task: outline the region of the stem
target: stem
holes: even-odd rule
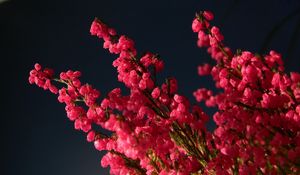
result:
[[[146,173],[147,171],[139,165],[140,160],[139,162],[139,160],[135,160],[128,157],[124,154],[114,150],[110,150],[109,152],[116,155],[120,156],[125,162],[125,165],[129,167],[130,168],[134,169],[136,171],[141,175],[146,175]]]
[[[230,57],[227,52],[226,52],[224,47],[218,42],[218,47],[226,57],[230,59]],[[211,36],[215,37],[212,35],[211,35]]]
[[[157,104],[157,103],[152,97],[148,91],[141,91],[150,101],[154,107],[155,108],[154,112],[155,112],[161,117],[165,119],[168,119],[169,117]]]
[[[185,128],[182,128],[175,120],[172,125],[172,131],[171,129],[170,135],[174,142],[179,146],[185,149],[188,154],[196,158],[203,168],[205,168],[207,164],[207,163],[213,155],[207,150],[205,148],[201,149],[197,146],[205,146],[202,144],[197,142],[197,138],[193,138],[192,136],[196,134],[197,134],[197,137],[199,137],[198,133],[190,129],[188,125],[185,125]]]
[[[54,78],[51,80],[61,83],[68,85],[69,84],[65,81],[57,78]]]

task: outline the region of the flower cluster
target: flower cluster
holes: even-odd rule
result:
[[[201,88],[194,92],[197,101],[204,101],[208,107],[217,106],[218,110],[213,117],[217,127],[212,133],[204,127],[209,118],[198,105],[192,105],[187,98],[178,93],[177,80],[172,77],[166,78],[165,83],[159,84],[156,80],[156,75],[163,70],[164,62],[157,55],[149,52],[139,56],[132,40],[124,35],[118,35],[116,31],[97,19],[93,21],[90,31],[92,35],[104,40],[103,48],[118,56],[113,62],[113,66],[117,69],[119,81],[123,83],[130,91],[129,95],[123,95],[120,88],[112,89],[107,96],[100,98],[100,92],[88,84],[81,83],[80,79],[81,73],[77,71],[62,72],[58,77],[54,76],[53,70],[36,65],[30,73],[29,82],[50,91],[58,96],[58,101],[66,105],[65,109],[69,119],[74,122],[75,129],[80,130],[87,134],[87,142],[92,142],[97,150],[107,152],[101,160],[101,165],[105,167],[110,166],[110,174],[169,175],[210,174],[272,174],[277,173],[294,174],[299,173],[300,141],[300,73],[285,74],[281,55],[272,50],[268,55],[262,56],[253,54],[247,51],[238,51],[235,55],[223,43],[224,38],[217,26],[211,26],[210,22],[214,17],[213,12],[206,11],[198,13],[192,24],[192,30],[198,34],[198,47],[208,47],[208,52],[216,62],[215,67],[207,64],[198,67],[198,72],[200,76],[211,74],[218,88],[222,88],[223,92],[214,94],[212,90]]]
[[[223,91],[214,95],[212,91],[202,87],[193,93],[197,101],[204,101],[207,106],[217,106],[219,111],[214,114],[213,118],[217,126],[213,134],[216,148],[221,152],[208,165],[219,174],[230,174],[230,169],[241,174],[254,174],[258,173],[265,174],[292,174],[299,171],[300,151],[300,104],[299,94],[300,88],[300,73],[291,72],[290,75],[285,73],[282,59],[280,54],[274,51],[264,56],[245,51],[238,50],[236,54],[232,54],[229,48],[224,46],[223,41],[224,37],[216,26],[211,26],[209,21],[213,19],[212,13],[207,11],[197,14],[192,26],[194,32],[198,33],[198,47],[208,47],[207,51],[216,62],[216,65],[211,68],[206,64],[203,66],[199,66],[199,75],[204,75],[211,74],[216,83],[216,87],[223,89]]]

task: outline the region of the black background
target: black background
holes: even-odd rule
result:
[[[220,27],[225,37],[225,41],[233,50],[238,48],[255,52],[259,52],[267,36],[274,27],[287,16],[299,10],[300,4],[299,0],[271,0],[267,1],[255,0],[203,0],[177,1],[173,0],[131,1],[67,1],[17,0],[0,3],[0,31],[1,89],[1,163],[2,169],[0,174],[17,175],[85,175],[108,174],[108,169],[100,168],[100,159],[102,154],[94,149],[92,144],[86,143],[84,134],[73,130],[73,124],[65,117],[64,106],[58,103],[55,96],[27,83],[28,73],[36,62],[54,69],[58,72],[70,69],[81,70],[83,74],[83,81],[92,84],[104,94],[111,89],[122,85],[117,82],[116,73],[110,64],[115,57],[102,48],[102,42],[89,34],[89,27],[95,16],[102,19],[122,33],[133,38],[139,51],[151,51],[155,53],[159,53],[166,64],[162,78],[171,75],[176,77],[179,82],[180,91],[194,101],[191,94],[198,87],[212,87],[213,83],[209,82],[210,78],[202,78],[197,76],[197,65],[206,62],[211,62],[205,50],[196,48],[196,35],[191,30],[191,25],[195,12],[206,9],[212,10],[217,18],[212,22]],[[283,54],[288,71],[300,71],[300,14],[296,13],[283,23],[267,46],[267,50],[273,49]],[[213,111],[205,109],[210,113]]]

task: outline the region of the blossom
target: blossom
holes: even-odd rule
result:
[[[198,66],[198,74],[201,76],[205,75],[209,75],[211,71],[211,66],[210,65],[206,63],[207,64],[201,65],[203,66]]]

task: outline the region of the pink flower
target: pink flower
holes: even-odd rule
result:
[[[211,32],[215,39],[219,42],[221,42],[224,38],[224,37],[220,32],[219,28],[215,26],[214,25],[211,29]]]
[[[93,142],[95,138],[95,135],[96,135],[94,131],[90,131],[87,136],[87,140],[88,142]],[[97,147],[95,146],[95,147]],[[96,149],[98,149],[96,148]]]
[[[199,32],[202,28],[203,30],[203,23],[201,23],[196,17],[193,21],[192,26],[192,30],[195,32]]]
[[[119,40],[117,47],[120,49],[125,51],[130,50],[135,50],[133,49],[134,45],[134,42],[130,39],[123,35],[123,36],[120,37]]]
[[[201,102],[203,100],[208,100],[212,95],[212,91],[210,90],[208,90],[204,88],[201,88],[199,89],[193,93],[194,96],[198,102]]]
[[[197,43],[198,47],[208,47],[210,43],[209,37],[210,36],[204,33],[206,32],[202,31],[199,31],[198,34],[198,39]]]
[[[204,16],[206,20],[210,21],[214,19],[214,16],[212,12],[210,11],[204,11],[203,13],[203,17]]]
[[[108,30],[107,26],[97,19],[95,19],[92,24],[90,30],[91,35],[95,35],[99,37],[100,38],[108,38],[109,36]]]
[[[97,150],[101,151],[106,149],[107,140],[105,139],[98,139],[94,141],[94,145]]]
[[[157,99],[160,95],[160,90],[157,86],[156,88],[154,88],[151,94],[154,99]]]
[[[200,76],[209,75],[211,71],[212,67],[208,64],[207,63],[205,64],[201,65],[203,66],[198,66],[198,73]]]

